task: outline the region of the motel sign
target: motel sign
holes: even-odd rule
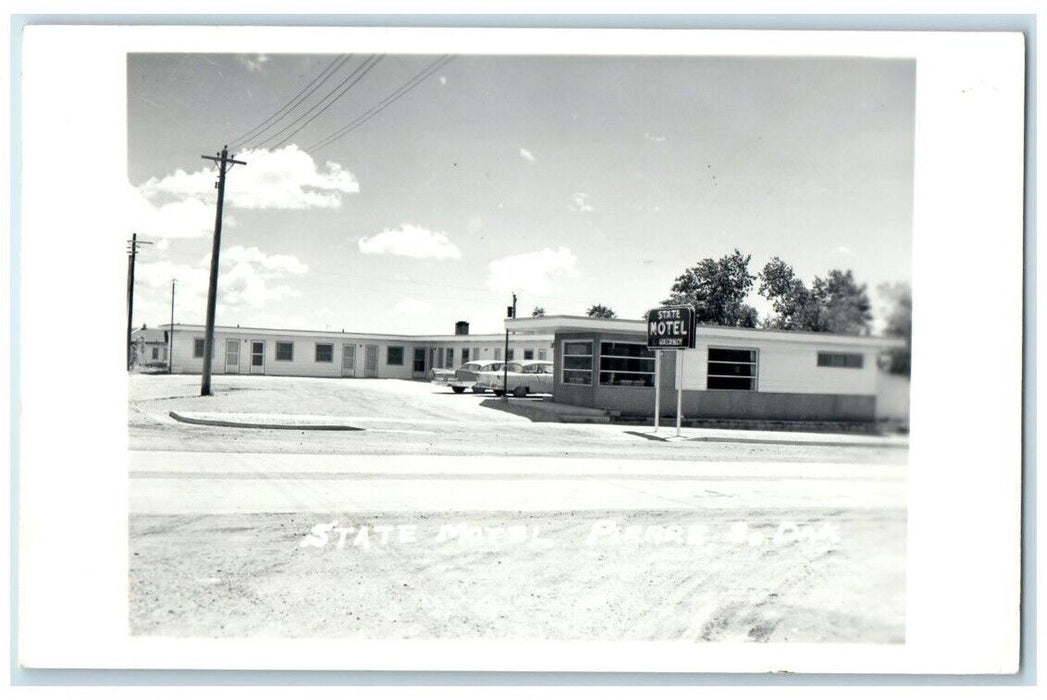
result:
[[[696,318],[694,309],[690,305],[664,307],[650,310],[647,315],[648,338],[647,347],[652,350],[673,349],[695,349],[696,331]]]

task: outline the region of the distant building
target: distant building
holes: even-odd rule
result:
[[[131,343],[131,362],[133,368],[152,370],[162,370],[167,368],[168,350],[168,331],[163,329],[152,329],[143,327],[132,332]]]

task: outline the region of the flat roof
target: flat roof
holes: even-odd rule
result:
[[[753,339],[757,338],[805,343],[828,343],[888,348],[905,346],[904,339],[879,336],[864,336],[762,328],[731,327],[707,324],[697,324],[699,335],[723,338]],[[526,318],[505,318],[506,327],[511,331],[551,333],[566,331],[601,331],[635,333],[646,336],[647,321],[642,319],[606,319],[577,316],[558,315]]]
[[[268,336],[304,336],[335,339],[341,338],[359,340],[376,340],[412,342],[504,342],[505,334],[423,335],[382,334],[336,331],[325,331],[290,329],[279,329],[252,327],[227,326],[215,326],[215,333],[227,333],[252,334]],[[177,323],[172,326],[174,331],[204,332],[205,326],[197,324],[181,324]],[[552,341],[552,334],[528,334],[527,339]],[[171,324],[162,324],[156,328],[163,329],[172,329]],[[521,336],[510,336],[510,338],[521,341]]]

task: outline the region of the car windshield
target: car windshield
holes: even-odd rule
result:
[[[521,364],[513,362],[509,362],[507,366],[508,367],[508,371],[513,372],[520,372],[523,370],[523,366]]]

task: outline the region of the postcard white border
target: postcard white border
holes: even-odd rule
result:
[[[20,651],[23,665],[40,668],[171,668],[600,671],[650,671],[922,673],[997,673],[1017,670],[1020,552],[1023,39],[1017,34],[957,33],[502,29],[417,29],[28,26],[23,53],[21,290]],[[130,52],[342,52],[349,43],[358,52],[561,54],[636,54],[913,57],[918,62],[914,231],[914,360],[908,549],[907,638],[905,645],[622,643],[166,639],[131,637],[127,631],[126,378],[123,368],[125,232],[107,227],[107,212],[126,177],[126,54]],[[998,361],[992,382],[984,381],[979,361],[989,355]]]

